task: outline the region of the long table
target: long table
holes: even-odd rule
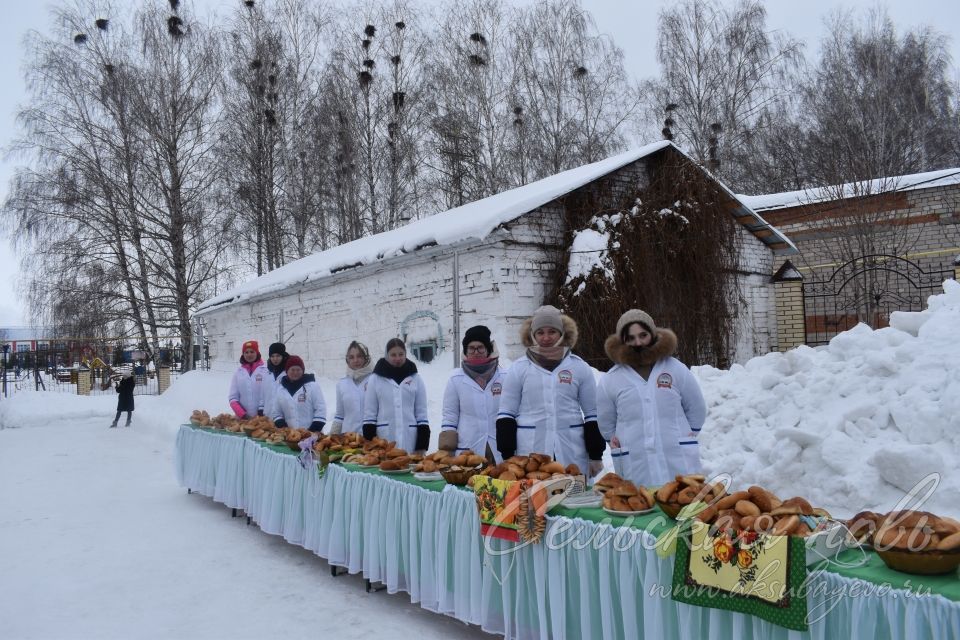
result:
[[[960,587],[956,575],[930,579],[900,574],[875,565],[841,571],[820,571],[811,576],[807,598],[811,621],[807,632],[791,631],[746,614],[683,604],[670,599],[674,559],[660,559],[653,550],[656,533],[665,525],[655,517],[625,521],[594,510],[563,510],[549,517],[543,544],[521,545],[481,537],[473,493],[440,482],[420,483],[407,476],[388,476],[372,470],[330,465],[321,479],[315,469],[305,470],[289,448],[266,446],[241,435],[182,426],[177,435],[175,463],[178,483],[227,506],[242,509],[266,532],[306,548],[333,564],[385,585],[389,593],[404,591],[421,607],[511,638],[754,638],[813,639],[858,638],[883,639],[960,638]]]

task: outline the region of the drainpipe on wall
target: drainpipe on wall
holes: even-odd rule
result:
[[[453,261],[453,338],[451,342],[451,347],[454,352],[454,368],[460,367],[460,349],[456,347],[460,341],[459,315],[460,311],[459,302],[459,255],[457,250],[454,250]]]

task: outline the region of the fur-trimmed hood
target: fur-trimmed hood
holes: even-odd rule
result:
[[[577,343],[578,337],[578,327],[575,321],[565,314],[561,314],[561,319],[563,326],[563,336],[559,344],[568,348],[573,349]],[[529,348],[535,346],[531,331],[533,319],[531,316],[523,322],[520,331],[521,341],[524,347]]]
[[[606,339],[604,347],[607,355],[614,363],[634,367],[649,366],[655,364],[658,360],[672,356],[676,352],[677,342],[677,337],[671,329],[658,328],[656,332],[657,340],[652,346],[638,353],[629,346],[621,341],[620,337],[616,334],[611,335]]]

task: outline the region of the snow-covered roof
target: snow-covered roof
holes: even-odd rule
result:
[[[813,204],[838,199],[838,195],[842,193],[845,198],[930,188],[956,184],[960,184],[960,168],[947,169],[888,178],[882,178],[864,182],[848,183],[843,185],[753,196],[738,194],[737,198],[755,211],[767,211]]]
[[[499,227],[543,205],[640,159],[667,148],[672,148],[689,159],[684,152],[668,141],[659,141],[586,165],[565,171],[519,187],[412,222],[402,227],[353,241],[304,257],[235,287],[200,304],[197,312],[258,297],[325,278],[339,270],[372,263],[412,252],[425,246],[448,245],[471,239],[482,239]],[[733,214],[737,220],[775,251],[795,254],[796,248],[786,237],[738,200],[738,196],[705,170],[705,174],[718,183],[740,206]]]

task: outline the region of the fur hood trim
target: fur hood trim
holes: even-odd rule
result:
[[[575,321],[565,314],[561,314],[561,318],[564,330],[564,334],[559,345],[565,346],[570,349],[574,348],[578,339],[578,327]],[[520,331],[521,341],[524,347],[529,348],[535,345],[531,332],[533,318],[529,317],[522,323]]]
[[[617,334],[610,335],[606,340],[604,346],[606,354],[614,363],[634,367],[649,366],[664,358],[670,357],[675,353],[677,345],[677,337],[671,329],[658,328],[656,332],[657,340],[651,347],[639,353],[635,351],[628,345],[622,342]]]

